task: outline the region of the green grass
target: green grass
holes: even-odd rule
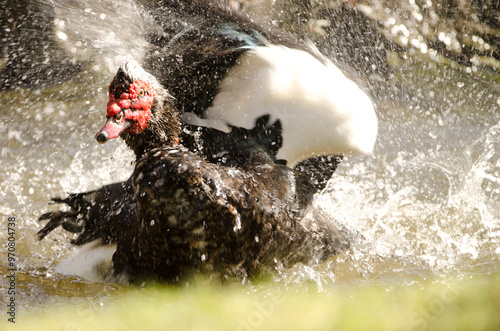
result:
[[[121,291],[119,296],[96,307],[58,307],[46,314],[21,315],[16,317],[16,324],[7,323],[5,315],[0,322],[0,330],[186,330],[500,330],[500,282],[497,277],[495,281],[473,280],[447,285],[440,282],[430,282],[392,288],[377,286],[339,287],[329,288],[326,293],[318,293],[316,288],[311,285],[280,290],[276,284],[267,283],[246,287],[239,285],[210,286],[201,284],[183,288],[167,286],[155,286],[144,288],[132,288]]]

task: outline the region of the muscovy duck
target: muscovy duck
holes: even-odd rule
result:
[[[301,222],[310,199],[312,185],[301,173],[286,166],[270,162],[264,158],[250,156],[262,153],[262,146],[252,145],[245,154],[249,156],[246,163],[238,166],[229,166],[210,162],[183,147],[180,141],[182,126],[172,98],[157,81],[134,61],[130,61],[120,68],[110,87],[106,123],[96,135],[96,139],[101,142],[121,136],[139,157],[131,180],[137,205],[136,218],[131,220],[123,234],[118,237],[116,253],[112,256],[115,276],[125,275],[132,280],[144,277],[152,277],[158,280],[174,282],[196,272],[203,272],[243,278],[254,274],[260,267],[273,266],[278,261],[285,265],[322,260],[349,247],[346,232],[336,227],[333,222]]]
[[[175,23],[163,27],[168,37],[152,37],[151,42],[157,46],[145,62],[151,72],[161,79],[161,84],[148,73],[145,77],[157,92],[167,89],[174,99],[170,101],[186,123],[178,137],[186,147],[210,162],[245,170],[256,164],[286,164],[291,167],[309,156],[326,153],[339,154],[346,152],[369,152],[373,147],[377,129],[376,118],[369,98],[352,82],[343,76],[339,70],[310,45],[308,53],[302,49],[292,48],[290,43],[249,21],[210,6],[201,8],[199,3],[171,1],[168,6],[169,16],[176,23],[191,17],[183,27],[167,32]],[[118,243],[118,236],[109,235],[135,217],[135,200],[131,187],[132,179],[114,187],[122,188],[122,194],[103,189],[56,200],[72,206],[72,211],[43,214],[41,219],[52,219],[40,233],[41,238],[61,223],[66,230],[83,231],[74,243],[83,244],[97,238],[104,243]],[[302,207],[308,205],[313,193],[322,188],[334,170],[340,158],[321,156],[298,163],[295,174],[304,191],[298,195]],[[156,133],[146,138],[144,131],[129,141],[139,160],[150,149],[166,139],[174,131],[171,122],[150,126]],[[105,130],[96,137],[102,142],[113,137],[118,132]],[[121,202],[121,211],[116,213],[110,200]],[[124,77],[118,73],[110,87],[123,85],[118,81]],[[152,106],[158,108],[160,98],[153,98]],[[317,126],[322,123],[321,130],[306,128],[310,125]],[[147,72],[134,65],[142,76]],[[108,116],[118,109],[108,108]],[[127,71],[126,65],[119,70]]]

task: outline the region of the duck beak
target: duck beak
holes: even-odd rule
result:
[[[131,126],[131,122],[126,120],[122,113],[116,115],[108,118],[104,126],[96,133],[95,138],[98,142],[102,144],[106,142],[107,140],[117,138],[120,134]]]

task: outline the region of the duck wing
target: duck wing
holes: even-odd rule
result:
[[[48,212],[40,216],[39,220],[49,220],[42,229],[37,233],[40,240],[59,226],[70,232],[79,233],[78,237],[71,242],[76,245],[82,245],[93,241],[100,238],[103,244],[115,243],[120,233],[135,216],[136,210],[136,204],[131,179],[130,177],[127,181],[123,182],[106,185],[97,190],[81,193],[71,194],[64,199],[58,198],[51,199],[56,203],[60,203],[65,204],[71,208],[67,211]]]

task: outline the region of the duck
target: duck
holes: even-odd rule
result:
[[[252,144],[244,154],[248,156],[245,164],[236,166],[211,162],[184,147],[181,140],[182,124],[179,113],[169,92],[135,61],[129,61],[121,67],[110,85],[106,124],[96,133],[96,139],[101,142],[121,137],[138,157],[131,179],[137,205],[136,214],[117,241],[117,247],[112,259],[115,276],[133,281],[152,278],[158,281],[176,282],[198,273],[245,279],[251,277],[261,270],[279,263],[287,266],[317,260],[321,261],[346,249],[347,245],[343,237],[338,237],[342,231],[326,224],[305,225],[301,223],[308,205],[312,185],[300,172],[285,165],[272,162],[263,157],[251,157],[262,152],[262,146]]]
[[[72,210],[46,213],[39,218],[50,220],[39,233],[40,239],[60,225],[66,230],[81,234],[72,242],[77,245],[111,245],[113,275],[126,275],[130,279],[148,275],[160,280],[175,281],[192,272],[205,271],[251,275],[261,266],[277,259],[289,263],[326,258],[348,247],[347,236],[323,219],[320,227],[303,218],[314,194],[322,189],[345,153],[370,153],[377,135],[377,120],[370,98],[310,43],[297,46],[250,21],[223,10],[191,4],[169,7],[170,16],[193,13],[193,19],[167,38],[152,38],[155,49],[144,63],[147,70],[133,60],[120,67],[110,86],[106,125],[95,135],[99,143],[121,136],[136,155],[136,170],[126,182],[113,184],[94,191],[70,195],[65,199],[55,198],[54,202],[68,204]],[[323,247],[313,254],[305,247]],[[152,182],[172,185],[148,187]],[[163,211],[158,206],[171,206]]]

